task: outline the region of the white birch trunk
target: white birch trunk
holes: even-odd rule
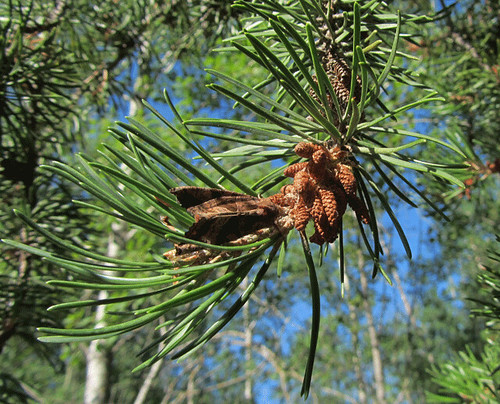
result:
[[[111,348],[104,340],[95,340],[90,343],[86,353],[86,360],[87,364],[84,397],[84,404],[102,404],[106,403],[109,397],[109,373],[112,353]],[[111,228],[112,230],[108,237],[107,256],[115,258],[118,256],[119,246],[116,240],[119,239],[119,234],[124,232],[123,225],[119,224],[112,224]],[[95,317],[96,324],[95,328],[101,328],[106,325],[104,317],[105,315],[105,306],[97,306]],[[103,290],[99,292],[98,299],[104,299],[108,297],[108,292]]]

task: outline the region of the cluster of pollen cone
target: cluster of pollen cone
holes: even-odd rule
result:
[[[306,225],[312,220],[315,231],[310,238],[311,242],[321,245],[334,242],[340,231],[342,218],[349,204],[361,221],[368,224],[370,220],[368,211],[364,202],[356,195],[357,185],[353,170],[354,161],[347,150],[342,150],[339,146],[329,147],[324,144],[303,143],[296,144],[295,153],[306,160],[288,166],[284,171],[285,176],[293,178],[293,183],[283,186],[279,192],[266,198],[260,198],[219,189],[188,187],[175,188],[170,191],[195,219],[194,223],[185,234],[186,238],[214,245],[232,246],[249,244],[264,238],[280,235],[284,237],[293,228],[305,233]],[[224,251],[207,248],[194,243],[176,243],[173,249],[165,253],[165,257],[177,266],[186,264],[191,265],[216,262],[240,254],[240,250]],[[170,225],[166,216],[163,222],[173,230],[177,230]]]
[[[282,187],[281,192],[269,197],[272,202],[284,208],[286,212],[293,220],[294,227],[299,231],[304,231],[308,221],[313,220],[315,231],[310,238],[311,242],[321,245],[325,243],[331,243],[338,237],[342,218],[348,205],[353,209],[360,220],[368,225],[370,219],[368,211],[363,201],[356,195],[357,185],[348,151],[341,150],[339,146],[330,149],[326,146],[310,143],[298,143],[294,150],[297,155],[308,160],[297,163],[285,168],[284,175],[293,178],[293,183]]]

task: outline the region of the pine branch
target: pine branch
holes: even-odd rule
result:
[[[255,2],[239,0],[234,7],[250,16],[243,30],[229,39],[220,51],[242,53],[267,76],[259,83],[248,83],[221,72],[210,72],[222,82],[212,84],[212,89],[255,115],[255,121],[197,118],[184,120],[165,91],[165,100],[175,114],[176,124],[168,121],[149,105],[145,104],[166,127],[168,135],[132,119],[110,132],[123,146],[118,150],[107,147],[100,162],[81,155],[74,166],[55,164],[44,169],[70,180],[95,199],[79,205],[128,223],[169,244],[171,248],[162,256],[155,253],[139,262],[104,256],[58,237],[23,213],[17,216],[62,249],[78,255],[78,260],[10,240],[6,244],[34,253],[70,272],[75,279],[51,281],[53,286],[111,291],[117,297],[71,302],[51,307],[55,310],[106,305],[111,309],[128,302],[127,313],[104,327],[80,329],[41,328],[43,342],[83,341],[113,337],[138,329],[164,317],[163,334],[140,354],[162,347],[135,370],[154,364],[168,355],[174,358],[192,355],[219,332],[248,301],[268,271],[278,252],[281,269],[286,249],[286,240],[300,233],[310,278],[313,312],[310,349],[302,389],[304,397],[310,390],[319,325],[320,292],[309,242],[325,247],[340,239],[340,261],[344,263],[344,213],[354,211],[365,246],[374,263],[374,272],[386,275],[380,263],[381,246],[376,211],[378,206],[388,213],[410,258],[410,245],[391,205],[390,189],[405,202],[415,206],[413,199],[399,191],[393,179],[404,178],[403,170],[429,175],[433,180],[463,186],[458,177],[466,167],[456,146],[387,122],[408,110],[443,100],[429,88],[426,95],[390,108],[383,103],[384,88],[410,85],[424,88],[400,60],[406,58],[399,45],[409,36],[404,31],[405,23],[428,23],[429,18],[392,13],[383,2],[373,1],[363,5],[353,1],[325,2],[305,0],[283,3],[276,1]],[[432,147],[442,150],[447,159],[423,162],[414,156],[418,147]],[[251,183],[247,180],[259,165],[279,161],[283,166]],[[207,327],[206,320],[223,302],[233,300],[228,309]],[[218,154],[206,149],[207,139],[232,145]],[[189,151],[184,155],[168,143],[175,136]],[[250,278],[247,286],[240,294],[237,288]],[[416,191],[426,203],[430,203],[424,192]],[[222,188],[222,181],[233,189]],[[401,144],[406,136],[413,140]]]

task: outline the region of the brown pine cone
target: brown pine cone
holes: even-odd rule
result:
[[[317,191],[321,200],[322,205],[330,226],[334,226],[335,222],[342,216],[338,211],[337,204],[334,192],[330,190],[323,187],[319,187]]]
[[[303,231],[305,228],[310,218],[309,210],[305,204],[302,199],[299,199],[294,207],[291,211],[291,216],[293,217],[294,223],[295,228],[299,231]]]
[[[344,164],[338,164],[336,168],[336,177],[344,189],[347,196],[356,195],[357,186],[357,182],[353,172],[351,166]]]
[[[319,150],[323,150],[323,146],[312,143],[300,142],[295,146],[294,151],[299,157],[307,158],[311,158],[314,152],[318,151]]]
[[[348,203],[350,207],[354,210],[357,216],[363,223],[368,224],[369,224],[370,220],[370,216],[367,208],[365,204],[360,198],[355,195],[349,195],[347,198]]]
[[[335,181],[330,184],[330,189],[334,192],[335,198],[337,205],[337,212],[341,218],[344,214],[346,210],[347,204],[347,197],[343,188],[337,181]]]
[[[312,207],[310,212],[311,216],[315,223],[321,221],[326,215],[323,204],[322,203],[321,197],[319,193],[316,193]]]
[[[291,165],[286,168],[283,173],[285,176],[293,178],[299,171],[305,170],[308,166],[308,162],[300,162]]]
[[[314,196],[314,189],[315,185],[313,179],[307,171],[300,171],[295,174],[294,178],[294,182],[293,184],[296,190],[303,198],[307,203],[313,200]]]
[[[330,155],[326,149],[322,148],[313,153],[311,157],[312,157],[312,162],[314,162],[314,164],[323,165],[327,164],[327,161],[330,160]]]

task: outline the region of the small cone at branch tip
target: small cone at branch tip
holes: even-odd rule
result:
[[[321,245],[326,242],[331,243],[338,237],[341,220],[346,210],[347,203],[353,209],[360,220],[367,224],[370,222],[368,210],[362,200],[356,195],[357,183],[352,166],[355,162],[350,159],[350,153],[337,145],[329,148],[325,145],[301,142],[294,149],[299,157],[307,158],[307,162],[300,162],[287,167],[284,171],[285,175],[293,178],[293,183],[282,188],[279,194],[272,197],[274,202],[288,209],[289,214],[293,220],[295,228],[299,231],[304,231],[308,222],[312,219],[316,232],[311,236],[310,241]]]
[[[344,189],[346,195],[355,195],[357,188],[357,183],[353,172],[351,167],[345,164],[338,164],[336,169],[338,174],[336,176],[340,183]]]

